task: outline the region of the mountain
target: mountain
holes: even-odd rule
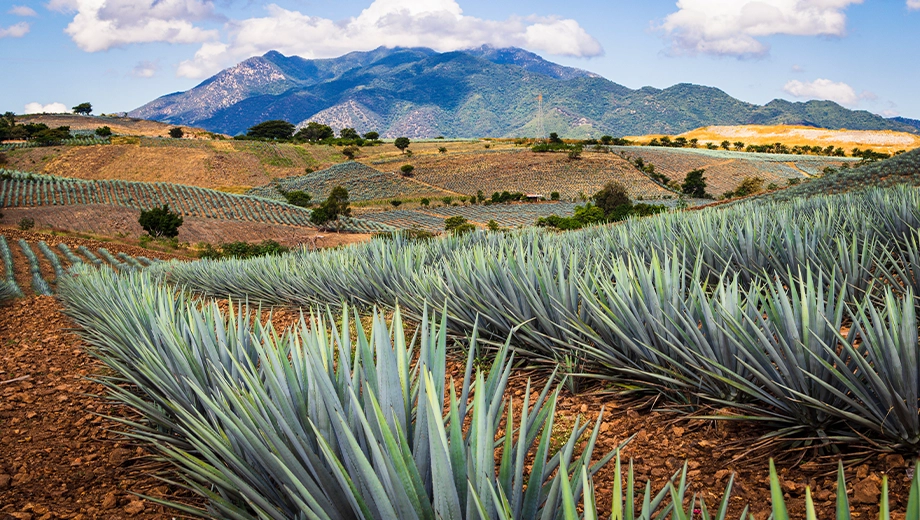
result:
[[[920,132],[920,120],[911,119],[902,117],[892,117],[891,120],[899,123],[911,126],[915,128]]]
[[[920,132],[919,128],[905,121],[888,119],[863,111],[851,111],[829,101],[791,102],[777,99],[763,106],[742,102],[715,88],[682,83],[662,90],[646,86],[635,91],[587,71],[555,64],[523,49],[486,47],[443,53],[424,48],[380,48],[367,52],[353,52],[337,58],[309,60],[272,51],[228,68],[188,91],[166,95],[129,113],[131,117],[150,119],[176,125],[190,125],[233,135],[267,119],[285,119],[301,126],[313,120],[338,128],[353,127],[362,132],[376,130],[383,136],[434,137],[535,136],[540,134],[538,95],[543,94],[543,128],[566,137],[597,137],[607,135],[677,134],[703,126],[754,124],[799,124],[819,127]]]

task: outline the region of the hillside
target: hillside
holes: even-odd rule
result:
[[[744,125],[740,126],[712,126],[696,129],[679,135],[688,139],[698,139],[700,144],[712,143],[717,145],[726,140],[733,142],[741,141],[747,145],[770,145],[780,142],[790,147],[804,145],[825,147],[830,146],[843,148],[848,154],[854,148],[867,149],[890,154],[900,150],[910,150],[920,147],[920,135],[910,133],[884,130],[852,130],[846,129],[834,130],[797,125]],[[641,142],[646,142],[654,136],[640,136],[631,139]]]
[[[335,59],[308,60],[295,56],[287,57],[273,51],[224,70],[189,91],[169,94],[134,110],[128,115],[174,124],[195,125],[212,131],[235,135],[266,119],[284,119],[296,124],[317,121],[339,128],[352,126],[361,132],[378,131],[385,137],[427,137],[538,136],[538,95],[543,94],[546,131],[573,138],[609,135],[677,134],[704,126],[756,124],[795,124],[816,127],[920,132],[915,126],[866,112],[849,110],[829,101],[790,102],[777,99],[763,106],[742,102],[716,88],[682,83],[665,89],[646,87],[633,90],[591,73],[559,66],[521,49],[480,49],[442,53],[422,48],[380,48],[373,51],[351,53]]]
[[[114,134],[150,137],[168,137],[168,133],[175,125],[140,118],[109,116],[85,116],[73,114],[32,114],[16,116],[17,122],[25,124],[32,123],[43,123],[53,128],[61,126],[69,126],[72,132],[92,132],[103,126],[108,126]],[[209,132],[200,128],[196,128],[182,125],[182,128],[188,138],[203,138],[208,136]]]

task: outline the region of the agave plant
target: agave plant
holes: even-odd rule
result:
[[[408,342],[397,308],[389,332],[381,314],[375,313],[369,335],[357,319],[353,338],[348,309],[344,309],[339,327],[331,316],[302,318],[299,325],[282,333],[254,319],[252,310],[243,306],[225,316],[214,304],[202,304],[139,273],[116,275],[106,268],[96,275],[77,267],[75,277],[67,279],[60,290],[69,314],[80,324],[96,355],[119,375],[103,381],[116,398],[142,411],[148,422],[134,425],[134,436],[152,442],[182,469],[189,487],[209,499],[209,515],[224,518],[560,518],[570,503],[581,503],[585,484],[612,454],[592,464],[593,449],[600,427],[600,416],[588,435],[588,425],[577,422],[562,447],[553,453],[550,449],[557,394],[549,384],[534,398],[529,383],[519,406],[505,396],[512,359],[507,343],[497,353],[489,370],[474,369],[476,338],[471,339],[464,376],[457,386],[445,382],[447,339],[445,326],[424,316],[420,331]],[[575,453],[576,443],[586,438],[586,445],[580,456]],[[134,383],[139,393],[125,389],[124,382]]]

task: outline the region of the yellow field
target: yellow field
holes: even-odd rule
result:
[[[40,114],[36,115],[29,115],[15,116],[18,123],[44,123],[50,127],[69,126],[72,131],[87,130],[93,130],[106,125],[116,134],[150,137],[168,137],[168,131],[177,125],[170,125],[153,121],[119,117],[99,116],[84,116],[72,114],[53,114],[49,115]],[[185,126],[181,126],[187,137],[193,138],[198,137],[205,138],[209,133],[204,130]]]
[[[748,145],[765,145],[780,142],[790,147],[807,145],[824,147],[831,146],[844,148],[848,155],[853,148],[868,149],[889,154],[901,150],[908,151],[920,147],[920,136],[904,132],[852,130],[833,130],[802,126],[787,126],[783,125],[773,126],[745,125],[743,126],[713,126],[700,128],[678,135],[689,139],[698,138],[700,146],[710,142],[717,145],[726,140],[733,142],[740,141]],[[663,135],[627,136],[627,139],[645,144],[653,138],[659,138]]]

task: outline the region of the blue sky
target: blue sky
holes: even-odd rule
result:
[[[307,57],[333,57],[351,50],[367,50],[381,45],[428,46],[441,51],[487,44],[524,47],[559,63],[587,69],[634,89],[646,85],[662,88],[683,82],[715,86],[742,100],[762,104],[779,97],[791,100],[832,99],[850,108],[920,119],[920,96],[915,95],[920,73],[916,64],[920,49],[920,0],[619,0],[566,2],[537,0],[525,3],[488,0],[276,0],[271,3],[242,0],[3,0],[0,4],[0,66],[14,75],[0,89],[0,111],[20,112],[67,107],[90,100],[98,112],[125,112],[167,93],[189,89],[214,72],[271,49]]]

